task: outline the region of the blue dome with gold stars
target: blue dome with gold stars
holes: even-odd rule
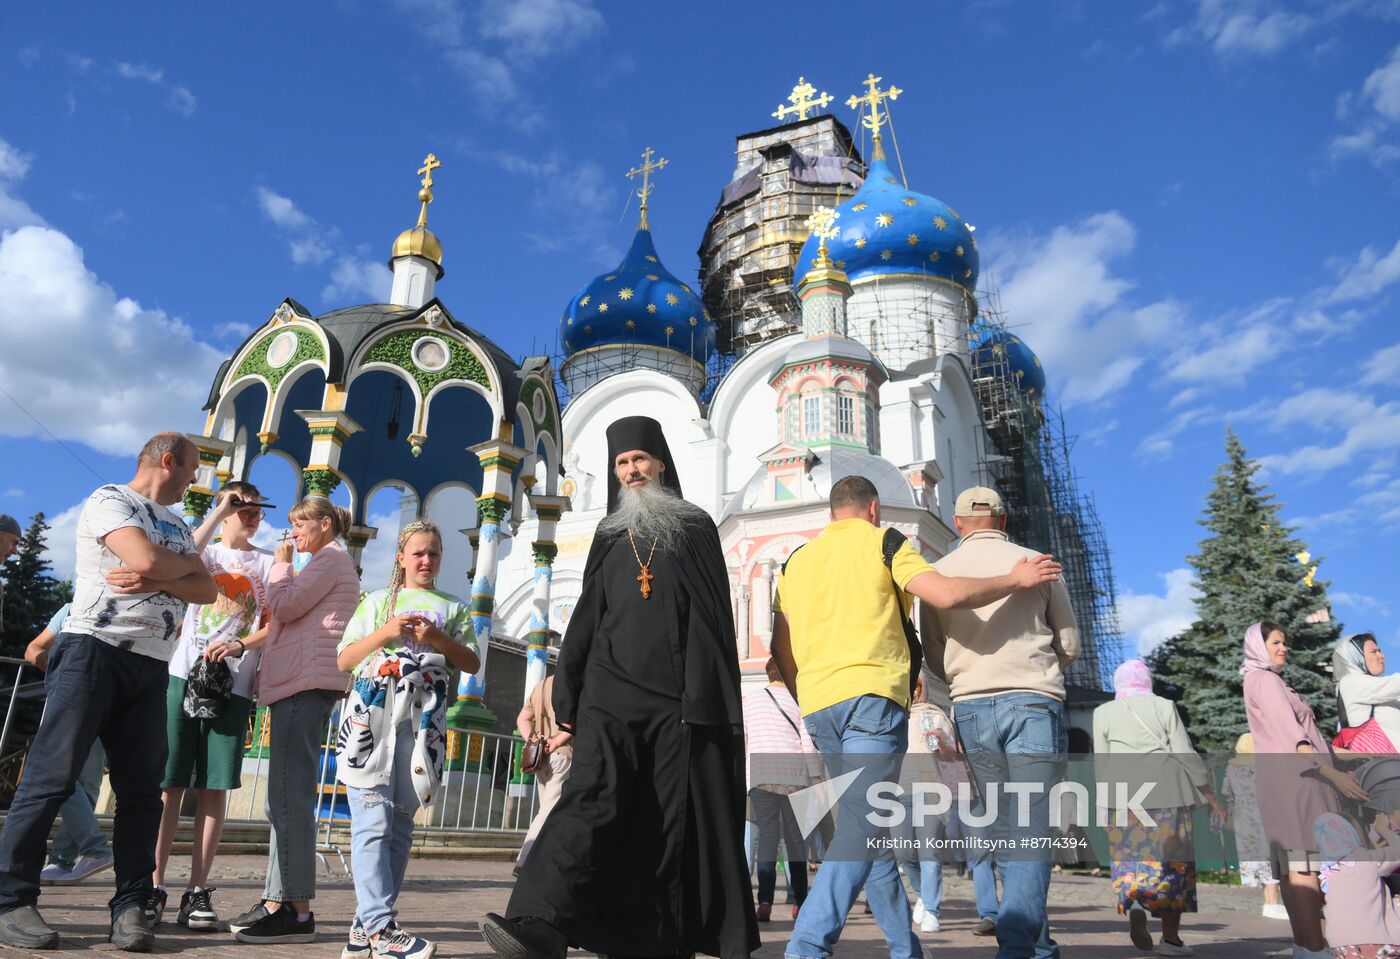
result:
[[[649,229],[641,226],[619,267],[594,279],[571,300],[560,322],[559,339],[567,356],[593,348],[620,345],[645,345],[668,348],[704,364],[716,346],[716,327],[695,291],[666,270],[658,259]]]
[[[996,368],[1004,362],[1005,368],[1016,380],[1019,387],[1026,396],[1037,400],[1043,398],[1046,388],[1046,377],[1039,358],[1020,338],[1006,331],[984,328],[973,330],[972,352],[974,368]]]
[[[959,213],[938,199],[905,188],[890,169],[883,155],[877,153],[862,187],[847,201],[837,206],[839,235],[828,242],[829,256],[853,283],[864,277],[887,275],[924,275],[949,281],[974,292],[979,272],[979,255],[975,238]],[[811,236],[803,247],[793,278],[800,283],[817,256],[818,240]]]

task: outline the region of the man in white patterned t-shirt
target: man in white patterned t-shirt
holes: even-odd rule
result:
[[[140,453],[135,477],[128,484],[102,486],[89,497],[78,520],[74,596],[70,615],[49,655],[45,709],[0,839],[0,943],[21,948],[53,948],[59,938],[36,909],[47,836],[60,806],[71,792],[94,740],[105,744],[117,807],[113,838],[117,892],[110,901],[112,943],[127,951],[150,951],[154,940],[142,908],[150,896],[155,844],[162,810],[160,786],[166,758],[165,715],[167,664],[174,649],[185,604],[213,602],[218,590],[182,520],[166,507],[178,502],[195,475],[199,451],[181,434],[161,433],[147,442]]]

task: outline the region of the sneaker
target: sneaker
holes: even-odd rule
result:
[[[54,949],[58,944],[59,936],[43,919],[35,906],[23,906],[0,915],[0,943],[18,948],[31,949]]]
[[[154,945],[153,927],[147,917],[144,909],[133,906],[123,911],[114,918],[109,929],[108,940],[120,950],[132,952],[150,952]]]
[[[341,952],[341,959],[364,959],[370,955],[372,951],[369,936],[357,917],[351,924],[347,943]]]
[[[178,924],[194,931],[202,931],[217,930],[219,923],[218,916],[212,906],[211,897],[214,887],[209,887],[198,890],[188,890],[183,894],[177,918]]]
[[[761,903],[757,904],[755,911],[757,922],[766,922],[770,921],[772,907],[772,903]]]
[[[1155,949],[1156,955],[1179,957],[1190,956],[1194,955],[1194,950],[1189,946],[1183,943],[1175,944],[1169,943],[1164,939],[1159,941]]]
[[[415,936],[399,927],[395,922],[380,932],[378,936],[369,941],[374,956],[384,959],[432,959],[436,950],[435,944],[421,937]]]
[[[988,937],[995,936],[997,931],[997,924],[995,920],[988,918],[982,918],[973,930],[973,935],[981,937]]]
[[[56,885],[75,884],[99,872],[112,867],[114,860],[113,854],[108,850],[101,853],[81,856],[67,876],[54,881]]]
[[[250,909],[229,921],[228,925],[230,932],[236,933],[271,915],[261,899]]]
[[[567,936],[546,921],[530,916],[506,919],[495,913],[487,913],[479,924],[483,935],[490,947],[503,959],[564,959],[568,945]]]
[[[922,898],[917,898],[912,911],[912,922],[917,925],[921,923],[927,913]]]
[[[1263,904],[1261,915],[1265,918],[1283,920],[1288,920],[1288,914],[1285,906],[1279,902],[1274,904]]]
[[[1130,927],[1130,938],[1134,946],[1142,951],[1149,952],[1153,950],[1153,938],[1148,928],[1148,913],[1138,902],[1134,902],[1128,911]]]
[[[941,931],[939,919],[935,914],[926,912],[920,923],[920,930],[925,933],[932,933]]]
[[[41,885],[50,885],[59,883],[61,880],[69,876],[72,871],[57,863],[50,863],[45,865],[41,871],[40,879]]]
[[[316,941],[314,914],[309,915],[308,920],[298,922],[293,906],[284,906],[234,933],[238,941],[255,944],[264,943],[308,943]]]
[[[168,899],[167,890],[162,887],[155,887],[151,895],[148,899],[143,910],[144,916],[150,927],[154,928],[160,924]]]

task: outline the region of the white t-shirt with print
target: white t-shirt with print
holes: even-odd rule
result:
[[[97,489],[87,500],[78,518],[74,597],[65,632],[91,635],[111,645],[166,662],[174,651],[185,602],[164,592],[119,594],[105,580],[106,573],[123,565],[118,556],[105,545],[102,538],[123,527],[138,527],[152,543],[183,555],[196,552],[190,529],[171,510],[137,493],[128,486],[111,484]]]
[[[259,549],[238,550],[219,544],[211,544],[201,554],[220,592],[214,603],[188,606],[178,646],[170,662],[169,674],[184,679],[188,677],[190,670],[211,644],[217,641],[231,642],[245,638],[259,627],[267,607],[267,582],[273,566],[272,553]],[[224,660],[233,675],[232,695],[251,700],[260,651],[250,650],[240,657],[229,657]]]

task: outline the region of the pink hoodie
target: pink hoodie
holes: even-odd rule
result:
[[[354,564],[345,547],[335,540],[318,550],[298,575],[290,563],[275,563],[269,579],[268,603],[273,625],[262,657],[258,694],[260,704],[267,705],[307,690],[324,690],[345,693],[351,678],[337,667],[337,647],[360,600],[360,584]]]

